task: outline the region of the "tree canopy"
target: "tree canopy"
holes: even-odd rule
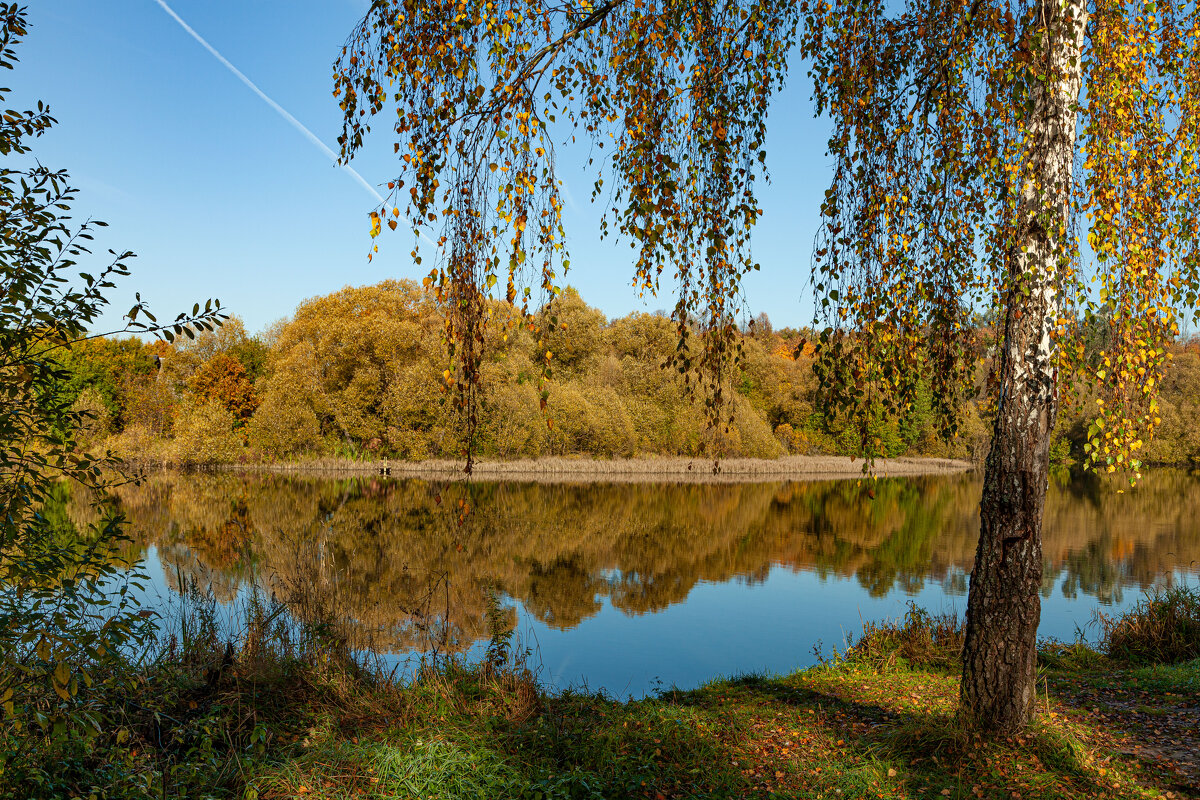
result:
[[[1097,1],[1061,5],[1080,33],[1060,54],[1039,41],[1064,35],[1043,22],[1049,3],[911,1],[898,8],[882,2],[808,3],[803,52],[813,59],[817,107],[835,123],[828,149],[835,159],[833,183],[821,210],[826,221],[816,254],[817,287],[827,328],[826,366],[839,401],[860,409],[874,403],[897,407],[910,403],[916,380],[930,380],[949,423],[970,371],[968,315],[979,309],[1008,306],[1014,293],[1028,296],[1031,286],[1028,264],[1015,269],[1014,256],[1038,245],[1027,236],[1033,226],[1053,253],[1054,318],[1048,331],[1056,368],[1101,390],[1088,449],[1091,462],[1107,470],[1140,468],[1140,450],[1159,423],[1156,397],[1181,315],[1195,315],[1200,274],[1200,178],[1196,162],[1200,141],[1200,20],[1195,3]],[[1054,174],[1036,153],[1047,135],[1037,94],[1043,86],[1074,80],[1075,92],[1065,94],[1072,138],[1064,171]],[[1104,347],[1087,347],[1100,331]],[[1072,381],[1057,383],[1069,394]]]

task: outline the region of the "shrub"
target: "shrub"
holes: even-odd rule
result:
[[[774,433],[776,438],[785,449],[789,452],[796,452],[796,445],[797,435],[792,426],[788,423],[782,423],[775,427]]]
[[[610,387],[584,388],[573,381],[551,386],[549,400],[549,421],[546,439],[550,452],[556,455],[588,453],[604,456],[631,456],[636,444],[636,432],[629,414],[621,398]]]
[[[490,387],[485,402],[485,412],[480,436],[483,449],[501,458],[536,457],[542,455],[549,432],[545,419],[539,409],[538,393],[532,384],[505,383]]]
[[[161,372],[151,376],[128,376],[125,387],[128,409],[125,416],[126,430],[140,427],[149,434],[163,441],[170,435],[177,411],[177,400],[169,380],[162,379]]]
[[[737,431],[737,449],[726,454],[733,457],[768,458],[776,458],[787,453],[785,448],[778,442],[765,418],[754,409],[750,402],[743,397],[735,395],[730,398],[733,414],[734,424],[733,428]]]
[[[106,437],[110,431],[111,417],[100,392],[93,387],[87,387],[79,395],[72,406],[72,411],[80,415],[79,442],[86,447],[98,443]]]
[[[149,427],[141,424],[135,424],[128,427],[119,434],[110,438],[106,445],[123,460],[136,464],[160,464],[164,465],[174,457],[174,444]]]
[[[309,404],[302,402],[288,402],[281,393],[270,393],[264,399],[263,403],[247,425],[248,444],[269,458],[286,458],[315,448],[320,441],[320,426],[316,415]]]
[[[186,408],[176,423],[176,434],[174,454],[177,461],[188,464],[204,464],[237,462],[244,452],[241,438],[233,431],[237,420],[218,400],[212,400]]]

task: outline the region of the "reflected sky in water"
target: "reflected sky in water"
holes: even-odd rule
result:
[[[285,598],[301,590],[348,621],[352,641],[368,642],[391,664],[433,647],[443,652],[478,653],[487,639],[489,595],[500,600],[500,626],[511,629],[551,685],[601,688],[619,697],[750,671],[786,672],[815,662],[814,645],[827,654],[865,621],[901,616],[910,600],[932,611],[962,611],[978,528],[979,477],[968,475],[879,480],[870,488],[857,481],[714,484],[584,484],[462,483],[364,478],[328,479],[236,474],[200,475],[164,474],[116,492],[140,557],[150,577],[150,602],[167,603],[183,582],[210,587],[219,602],[233,603],[251,583]],[[1180,471],[1152,471],[1134,491],[1095,479],[1055,483],[1047,500],[1042,635],[1071,640],[1078,626],[1094,636],[1094,613],[1119,613],[1156,585],[1197,581],[1200,562],[1200,479]],[[69,498],[67,513],[86,523],[87,503]],[[461,503],[471,512],[459,525]]]

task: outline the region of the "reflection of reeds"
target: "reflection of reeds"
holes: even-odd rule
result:
[[[309,573],[277,580],[273,589],[254,579],[232,603],[220,604],[212,589],[180,570],[175,579],[181,594],[158,616],[159,642],[148,663],[193,677],[202,692],[244,691],[244,682],[278,683],[297,670],[352,686],[397,689],[415,685],[448,703],[460,714],[485,708],[512,721],[531,717],[541,702],[536,671],[527,666],[532,651],[513,646],[512,609],[505,609],[494,594],[485,591],[491,639],[485,656],[475,663],[454,652],[454,632],[444,609],[434,609],[444,579],[432,580],[423,606],[410,609],[404,625],[420,631],[426,646],[413,670],[403,670],[382,658],[395,636],[394,630],[361,625],[354,615],[359,611],[344,598],[311,551],[301,562],[312,566]],[[311,539],[302,547],[315,547]]]
[[[313,526],[298,534],[279,534],[279,539],[292,549],[287,571],[274,571],[269,579],[277,595],[285,598],[294,615],[308,624],[336,629],[351,651],[375,654],[403,649],[419,650],[436,658],[439,654],[456,649],[459,638],[450,617],[449,580],[445,571],[423,570],[419,574],[404,567],[406,591],[394,592],[395,586],[381,587],[377,592],[355,592],[347,577],[345,564],[329,541],[329,526]]]

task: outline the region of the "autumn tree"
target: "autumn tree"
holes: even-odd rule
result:
[[[230,315],[223,325],[211,332],[202,331],[193,338],[181,338],[176,341],[172,351],[161,354],[171,368],[171,372],[186,383],[204,363],[209,361],[219,354],[226,354],[241,363],[250,382],[255,382],[264,374],[268,345],[257,336],[251,336],[247,331],[243,320],[238,315]]]
[[[78,395],[90,390],[100,397],[104,411],[118,425],[124,425],[129,404],[124,383],[135,376],[142,378],[154,372],[154,360],[143,342],[135,337],[87,339],[58,354],[57,358],[72,377],[64,389],[67,393]]]
[[[833,119],[834,180],[822,208],[825,226],[816,256],[817,288],[823,299],[822,377],[839,407],[865,421],[873,407],[905,412],[924,381],[932,387],[936,414],[951,433],[972,377],[970,314],[982,308],[996,309],[994,388],[996,415],[981,504],[981,533],[968,600],[961,706],[980,725],[1003,732],[1021,728],[1032,718],[1043,562],[1041,540],[1052,430],[1061,405],[1082,385],[1097,392],[1085,448],[1090,466],[1139,476],[1141,448],[1160,422],[1157,396],[1181,314],[1194,313],[1200,278],[1198,243],[1200,116],[1200,19],[1195,4],[1072,0],[1015,3],[911,1],[899,9],[876,0],[808,4],[803,51],[814,60],[817,107]]]
[[[598,357],[602,348],[602,330],[606,321],[602,312],[587,305],[575,288],[567,286],[544,312],[539,327],[546,331],[543,340],[551,353],[553,364],[568,374],[579,374],[590,366],[590,362]],[[554,317],[557,322],[551,323],[549,317]]]
[[[613,197],[604,225],[631,240],[637,252],[634,286],[654,292],[665,268],[676,278],[677,367],[702,366],[711,423],[724,419],[723,377],[738,354],[733,320],[742,273],[755,267],[748,250],[750,229],[761,212],[753,190],[762,173],[767,103],[784,77],[790,44],[798,36],[812,65],[817,110],[832,119],[833,184],[827,193],[813,274],[819,302],[816,367],[828,404],[849,419],[868,461],[885,451],[874,421],[907,415],[923,391],[944,435],[952,435],[975,378],[974,315],[994,308],[996,420],[985,472],[981,534],[968,604],[961,707],[975,724],[1001,732],[1022,728],[1032,717],[1042,569],[1041,530],[1052,427],[1078,376],[1102,391],[1086,446],[1091,466],[1138,473],[1138,453],[1158,423],[1155,400],[1181,309],[1194,309],[1200,281],[1200,174],[1196,170],[1200,108],[1200,20],[1195,6],[1173,0],[909,0],[902,4],[873,0],[618,0],[562,6],[531,0],[375,0],[335,65],[336,91],[344,111],[343,158],[354,156],[377,113],[387,110],[401,164],[386,203],[372,213],[372,235],[400,224],[436,237],[429,281],[445,306],[459,392],[467,406],[477,383],[481,298],[499,282],[508,301],[518,301],[522,266],[535,263],[536,284],[553,294],[564,240],[551,130],[592,138],[597,196],[608,181]],[[1106,326],[1105,348],[1088,352],[1078,332]]]
[[[591,138],[599,171],[593,194],[610,193],[611,207],[603,228],[628,237],[637,252],[633,283],[641,291],[656,291],[664,269],[677,285],[675,366],[686,376],[695,364],[704,364],[706,408],[714,425],[721,420],[725,379],[738,354],[736,316],[741,275],[756,267],[749,252],[749,229],[761,213],[754,187],[763,176],[767,100],[782,82],[799,8],[789,0],[719,0],[689,4],[672,0],[619,0],[571,5],[514,0],[489,3],[460,0],[376,0],[351,36],[335,69],[335,91],[344,112],[341,155],[349,160],[361,146],[375,116],[386,109],[401,164],[384,205],[372,212],[372,236],[401,224],[436,240],[433,248],[416,246],[413,255],[420,264],[433,249],[427,282],[443,307],[455,400],[465,417],[468,472],[477,420],[480,362],[487,323],[485,295],[492,292],[521,307],[532,327],[535,287],[552,301],[567,266],[553,131]],[[547,377],[553,370],[553,349],[539,348]],[[543,318],[546,331],[559,326],[552,303]]]
[[[412,406],[414,415],[436,416],[438,394],[436,383],[437,368],[423,356],[428,328],[438,322],[430,316],[433,308],[422,288],[411,281],[387,281],[374,286],[349,288],[301,303],[292,320],[280,329],[271,352],[271,374],[261,388],[262,407],[257,414],[266,418],[257,427],[267,448],[279,453],[292,453],[322,435],[350,446],[386,438],[398,415],[415,428],[423,422],[400,413]]]
[[[188,382],[189,387],[198,401],[203,402],[215,401],[238,420],[244,422],[252,416],[259,403],[245,368],[239,360],[228,353],[222,352],[213,356],[203,363]]]

